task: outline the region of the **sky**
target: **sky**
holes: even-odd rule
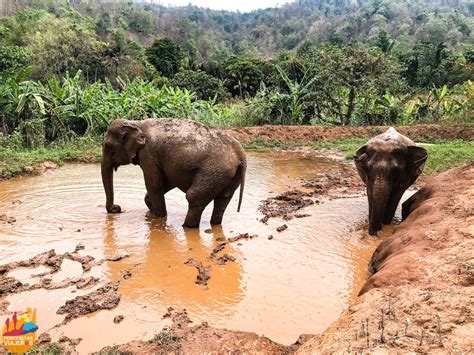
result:
[[[190,3],[196,6],[205,7],[218,10],[226,10],[235,11],[246,12],[261,8],[274,7],[278,5],[281,5],[287,2],[291,2],[291,0],[154,0],[155,3],[159,3],[163,5],[180,6],[185,6]]]

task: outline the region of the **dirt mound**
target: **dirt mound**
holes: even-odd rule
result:
[[[362,289],[357,300],[339,320],[320,336],[312,339],[299,350],[303,353],[310,352],[335,353],[372,351],[376,352],[471,353],[474,347],[473,309],[474,261],[474,184],[474,163],[463,167],[450,170],[432,179],[419,191],[404,203],[404,220],[391,236],[383,241],[373,255],[370,265],[374,272]]]
[[[268,141],[272,140],[285,142],[300,141],[298,142],[332,141],[353,138],[369,138],[384,132],[389,126],[365,126],[359,127],[337,126],[268,126],[248,127],[231,129],[225,130],[240,142],[247,143],[257,140]],[[474,140],[474,127],[437,125],[425,125],[397,126],[397,131],[407,136],[416,141],[424,141],[437,139],[454,140],[452,139]]]
[[[172,318],[172,325],[163,329],[150,341],[135,341],[122,345],[102,349],[100,353],[130,353],[134,354],[153,353],[161,354],[172,353],[192,354],[213,353],[219,354],[230,353],[288,354],[294,351],[294,347],[281,345],[274,342],[265,337],[252,333],[213,328],[206,323],[192,326],[192,322],[188,316],[186,310],[177,311],[171,310],[167,316]]]

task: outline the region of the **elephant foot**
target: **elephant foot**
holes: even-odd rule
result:
[[[218,218],[211,218],[210,224],[213,225],[221,225],[222,223],[222,219],[224,218],[220,217]]]
[[[109,206],[111,207],[106,207],[107,212],[109,213],[113,213],[113,214],[117,213],[121,213],[121,207],[118,205],[114,205],[116,204]]]
[[[165,211],[166,212],[160,211],[155,211],[151,209],[150,208],[150,212],[156,217],[165,217],[167,216],[167,212]]]
[[[185,221],[182,226],[185,228],[199,228],[199,224],[200,224],[199,222],[195,223],[185,222],[187,221]]]

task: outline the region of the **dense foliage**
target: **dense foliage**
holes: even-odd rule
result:
[[[0,55],[0,134],[10,136],[10,142],[28,147],[42,146],[50,142],[84,136],[100,137],[111,119],[173,116],[196,119],[217,126],[269,124],[406,124],[424,122],[471,123],[473,116],[474,47],[473,16],[474,8],[468,0],[413,0],[409,1],[377,0],[300,0],[276,8],[260,10],[245,14],[203,9],[192,6],[173,8],[136,1],[36,0],[0,1]]]

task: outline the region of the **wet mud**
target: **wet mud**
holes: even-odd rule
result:
[[[185,309],[195,324],[210,323],[198,331],[205,337],[210,331],[227,338],[222,328],[247,330],[238,336],[260,344],[284,343],[274,349],[286,349],[303,333],[318,333],[330,324],[356,295],[367,276],[367,263],[379,241],[367,237],[356,225],[363,225],[367,213],[365,197],[357,196],[343,201],[315,194],[315,187],[302,187],[302,181],[315,181],[326,172],[344,169],[340,161],[302,152],[249,152],[248,182],[241,213],[236,213],[236,196],[225,213],[223,226],[209,226],[210,210],[205,209],[200,230],[188,230],[180,228],[186,212],[186,200],[181,192],[173,190],[166,195],[169,214],[166,219],[151,217],[143,201],[145,192],[141,171],[132,166],[119,169],[116,175],[116,197],[125,210],[119,215],[106,215],[99,167],[95,165],[68,165],[41,177],[13,179],[0,184],[0,213],[16,218],[16,223],[0,223],[0,250],[4,263],[0,268],[0,315],[26,306],[37,307],[41,329],[56,343],[64,335],[71,339],[83,338],[77,345],[65,344],[81,353],[97,351],[107,345],[119,344],[138,339],[152,339],[157,330],[169,326],[170,318],[161,319],[167,308]],[[322,200],[291,212],[291,220],[275,215],[264,224],[257,222],[265,216],[257,210],[262,200],[294,190],[301,191],[312,196],[301,196],[305,199]],[[106,331],[106,337],[94,331],[98,326]],[[276,229],[284,225],[288,228],[279,234]],[[288,202],[291,198],[282,197],[278,203]],[[272,341],[251,332],[268,336]],[[353,212],[349,215],[343,213],[348,209]]]
[[[66,303],[57,310],[57,314],[65,315],[65,318],[62,324],[65,324],[76,318],[101,310],[108,309],[106,310],[114,309],[119,304],[121,296],[118,292],[119,282],[110,282],[94,291],[86,295],[77,297],[71,300],[66,301]]]
[[[328,172],[321,172],[311,179],[304,178],[300,178],[300,187],[297,189],[291,189],[282,193],[269,197],[262,201],[259,207],[259,211],[265,216],[259,221],[266,224],[270,218],[278,217],[288,221],[294,218],[302,218],[311,216],[310,214],[298,212],[302,209],[311,205],[323,203],[328,199],[352,198],[365,195],[365,186],[358,174],[356,169],[352,164],[345,162],[341,162],[337,169],[332,169]]]

